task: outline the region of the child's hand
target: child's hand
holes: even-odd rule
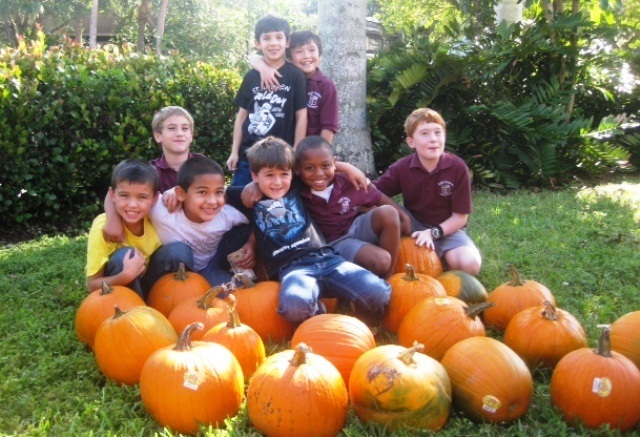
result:
[[[348,163],[340,161],[336,163],[336,171],[342,172],[346,174],[351,182],[357,190],[364,189],[365,192],[368,192],[368,188],[371,182],[361,170],[354,166]]]
[[[166,191],[162,195],[162,199],[163,203],[169,212],[171,213],[182,210],[182,202],[179,201],[175,192],[175,187]]]
[[[277,90],[280,86],[278,79],[282,77],[278,70],[265,65],[264,67],[260,69],[261,87],[266,89],[269,91],[273,91]]]
[[[120,219],[112,219],[114,220],[107,219],[103,228],[103,237],[107,242],[114,243],[123,243],[125,239],[123,220],[118,217]]]
[[[228,169],[232,172],[236,171],[239,160],[239,158],[238,154],[236,154],[232,153],[228,159],[226,163]]]
[[[258,185],[254,182],[250,182],[249,184],[245,186],[245,187],[241,193],[241,199],[243,204],[248,208],[252,208],[256,202],[257,202],[264,196]]]
[[[123,269],[122,273],[127,279],[127,284],[139,277],[146,269],[144,257],[140,251],[136,249],[132,249],[127,252],[124,258],[123,263]]]
[[[432,238],[430,228],[422,231],[417,231],[411,234],[411,237],[415,239],[416,245],[420,246],[424,246],[430,249],[434,249],[434,243]]]
[[[252,269],[255,264],[255,247],[251,242],[247,242],[242,248],[244,252],[244,257],[237,261],[237,265],[242,268],[247,269]]]

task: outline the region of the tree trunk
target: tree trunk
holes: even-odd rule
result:
[[[162,0],[160,6],[158,17],[157,25],[156,46],[156,54],[161,56],[162,52],[162,40],[164,33],[166,16],[167,12],[168,4],[169,0]]]
[[[83,34],[84,30],[83,25],[83,19],[82,17],[78,17],[74,25],[75,29],[75,39],[78,44],[82,45],[83,43]]]
[[[369,127],[367,121],[366,88],[366,26],[367,0],[325,0],[318,2],[318,27],[319,35],[323,42],[322,71],[335,82],[338,91],[340,119],[338,132],[334,140],[334,149],[339,159],[353,164],[371,177],[375,176],[373,152]]]
[[[138,11],[138,15],[137,19],[138,25],[138,33],[136,47],[136,52],[141,53],[144,51],[145,39],[145,33],[146,25],[149,20],[150,15],[151,11],[151,0],[142,0]]]
[[[89,26],[89,48],[96,48],[97,38],[97,25],[99,10],[99,0],[93,0]]]

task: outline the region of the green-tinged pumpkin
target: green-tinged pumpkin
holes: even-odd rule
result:
[[[240,365],[233,355],[224,347],[215,343],[196,341],[191,342],[191,334],[194,329],[202,329],[202,324],[197,322],[186,327],[176,344],[158,350],[149,357],[142,370],[140,380],[140,393],[143,404],[151,416],[161,425],[183,434],[193,434],[203,426],[223,427],[225,419],[233,417],[237,414],[243,401],[244,379]]]
[[[623,355],[632,361],[640,369],[640,311],[634,311],[626,314],[617,319],[610,327],[611,349]]]
[[[449,378],[443,366],[435,360],[419,352],[423,346],[416,343],[410,348],[390,344],[377,347],[363,354],[354,365],[349,382],[349,396],[356,416],[365,423],[370,421],[385,425],[390,432],[399,429],[415,429],[437,431],[445,425],[450,413],[452,391]]]
[[[466,272],[459,270],[450,270],[443,273],[436,278],[443,286],[448,296],[456,297],[470,305],[487,301],[488,293],[482,283],[474,276]]]
[[[105,376],[119,383],[130,385],[138,383],[143,366],[150,355],[158,349],[176,343],[178,336],[176,332],[164,315],[151,307],[143,306],[134,307],[124,312],[116,306],[114,316],[103,321],[96,332],[94,347],[95,356],[100,369]]]
[[[345,425],[348,411],[348,398],[346,386],[339,372],[331,363],[321,356],[313,353],[307,345],[300,343],[292,350],[287,350],[272,355],[258,368],[249,382],[247,392],[247,408],[249,420],[258,431],[271,437],[336,436]]]
[[[443,266],[439,257],[435,251],[425,246],[419,246],[415,244],[415,240],[410,237],[402,237],[400,243],[396,265],[395,273],[404,273],[406,264],[412,265],[417,273],[423,274],[435,278],[443,273]]]
[[[630,359],[610,349],[610,328],[604,328],[598,342],[597,349],[583,348],[570,352],[561,359],[554,369],[550,383],[551,404],[561,411],[564,419],[570,424],[575,425],[582,423],[588,428],[595,429],[607,425],[612,429],[624,432],[634,430],[640,422],[640,371]]]
[[[556,302],[554,297],[550,290],[540,283],[532,280],[522,280],[518,272],[513,265],[508,265],[511,276],[511,281],[502,284],[493,290],[489,295],[487,299],[488,302],[493,302],[495,306],[486,310],[483,314],[485,326],[500,331],[504,331],[508,325],[511,318],[521,311],[529,307],[542,305],[545,300],[549,301],[555,306]]]
[[[212,287],[205,277],[197,273],[186,270],[185,266],[181,263],[177,272],[168,273],[159,278],[152,287],[147,298],[147,304],[161,312],[167,318],[172,310],[183,301],[193,297],[201,297]]]
[[[416,273],[415,269],[410,264],[406,264],[404,273],[397,273],[391,276],[388,280],[391,287],[391,295],[385,312],[384,325],[390,332],[396,333],[400,324],[408,312],[419,302],[423,299],[430,296],[446,296],[446,292],[443,286],[434,278],[424,274]],[[410,344],[404,346],[409,346],[413,343],[413,339]]]
[[[488,303],[481,303],[470,306],[461,300],[453,297],[427,297],[418,303],[409,311],[400,325],[398,332],[398,343],[403,346],[409,347],[416,341],[424,345],[423,353],[437,360],[441,360],[447,350],[457,342],[472,336],[486,336],[486,330],[478,314],[494,304]]]
[[[455,344],[447,350],[441,362],[448,374],[451,382],[453,394],[453,405],[474,421],[494,423],[512,422],[524,416],[531,404],[533,393],[533,379],[525,362],[507,346],[499,341],[489,337],[470,337]]]
[[[526,362],[530,369],[534,370],[539,367],[553,369],[563,356],[574,350],[587,347],[587,339],[585,331],[579,321],[567,311],[557,308],[550,301],[546,301],[540,306],[530,307],[516,314],[508,324],[504,337],[504,342],[520,356]]]

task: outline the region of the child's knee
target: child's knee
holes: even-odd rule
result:
[[[282,315],[286,320],[294,324],[300,323],[315,315],[327,312],[322,310],[322,308],[317,300],[315,302],[311,297],[295,296],[289,296],[284,299],[282,299],[279,306],[278,313]]]

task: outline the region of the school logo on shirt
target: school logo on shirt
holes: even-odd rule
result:
[[[439,192],[440,196],[446,197],[451,195],[453,191],[454,186],[453,182],[447,180],[443,180],[438,183],[439,187]]]
[[[340,205],[340,213],[343,214],[347,213],[350,209],[350,207],[351,201],[349,197],[343,197],[338,200],[338,204]]]
[[[318,103],[321,98],[321,94],[315,91],[312,91],[308,93],[308,102],[307,104],[308,108],[318,108]]]

